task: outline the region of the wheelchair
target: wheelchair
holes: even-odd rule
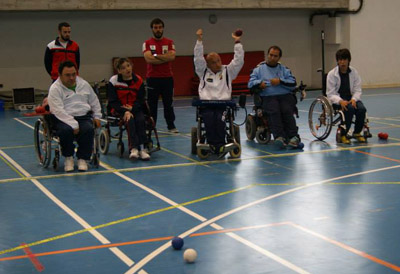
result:
[[[266,113],[262,110],[262,99],[259,93],[260,91],[258,87],[253,87],[250,91],[251,94],[253,94],[254,101],[253,112],[248,114],[247,117],[245,127],[247,139],[251,141],[255,138],[259,144],[268,144],[271,140],[271,132],[269,128],[268,121]],[[299,91],[301,95],[300,100],[302,101],[305,96],[305,91],[306,85],[301,81],[300,85],[295,88],[292,92],[297,102],[297,98],[296,95]],[[296,117],[299,117],[297,108],[296,106],[295,113]]]
[[[342,132],[346,130],[345,121],[345,117],[343,111],[338,107],[332,105],[326,96],[321,95],[316,98],[312,103],[309,109],[308,120],[309,127],[311,132],[314,137],[321,141],[326,139],[329,135],[331,131],[333,126],[338,126],[336,133],[336,142],[341,143]],[[367,138],[371,138],[372,134],[370,133],[368,115],[366,114],[364,125],[362,132],[363,137],[367,140]],[[347,134],[348,139],[354,138],[350,130]],[[353,118],[352,124],[354,124],[354,120]]]
[[[240,107],[245,109],[246,97],[245,95],[241,95],[239,101],[239,107],[234,100],[221,101],[219,100],[201,100],[197,98],[194,98],[191,105],[196,107],[196,115],[197,127],[192,127],[191,132],[191,153],[196,154],[201,159],[207,159],[212,154],[218,154],[219,158],[224,157],[228,152],[232,158],[238,158],[241,156],[240,129],[239,125],[235,124],[234,122],[237,111]],[[205,107],[218,107],[225,108],[225,117],[226,143],[223,147],[223,151],[218,151],[207,143],[205,126],[201,112]]]
[[[111,109],[107,105],[107,113],[103,115],[106,123],[101,130],[98,138],[99,148],[100,152],[105,155],[108,153],[110,144],[113,139],[118,140],[117,145],[118,156],[121,158],[123,157],[125,150],[123,139],[124,132],[126,128],[122,118],[113,114]],[[146,139],[144,146],[148,151],[149,154],[160,150],[161,149],[157,131],[153,117],[151,117],[147,101],[144,102],[144,108]],[[152,138],[153,131],[155,136],[157,145],[154,146]],[[118,127],[117,133],[113,134],[112,132],[112,127]]]
[[[34,129],[34,143],[36,155],[39,162],[45,169],[52,163],[53,169],[56,170],[58,169],[60,161],[61,149],[59,138],[56,134],[56,130],[54,129],[54,125],[53,118],[52,114],[44,114],[35,122]],[[99,167],[100,159],[98,140],[98,129],[95,129],[94,143],[93,148],[92,154],[89,162],[92,166],[97,168]],[[54,147],[54,158],[52,162],[52,151],[52,150]]]

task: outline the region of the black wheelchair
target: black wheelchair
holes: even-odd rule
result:
[[[117,145],[118,154],[121,159],[124,154],[125,150],[125,146],[123,140],[123,136],[126,129],[125,125],[121,117],[113,114],[109,106],[104,107],[104,104],[101,104],[102,109],[103,119],[107,122],[103,126],[99,134],[98,140],[100,152],[104,155],[108,153],[110,144],[113,139],[118,140]],[[149,154],[160,150],[161,149],[157,131],[153,117],[152,118],[150,114],[150,110],[148,104],[146,99],[143,105],[145,120],[146,140],[144,146],[147,150]],[[156,145],[155,147],[152,138],[153,132],[156,139]],[[112,127],[118,127],[118,129],[114,134],[112,131]]]
[[[192,127],[191,132],[191,153],[196,154],[201,159],[206,159],[211,154],[217,154],[219,158],[224,157],[228,152],[232,158],[238,158],[241,156],[240,129],[239,125],[234,123],[236,114],[239,107],[245,109],[246,99],[246,95],[241,95],[239,101],[239,106],[237,106],[236,101],[232,100],[201,100],[197,98],[194,98],[191,105],[196,107],[196,115],[197,127]],[[218,107],[225,108],[226,139],[222,151],[218,151],[207,143],[205,126],[201,112],[201,110],[206,107]]]
[[[267,114],[263,111],[262,106],[262,99],[259,93],[260,91],[258,87],[253,87],[250,91],[251,94],[253,94],[253,102],[254,100],[253,112],[248,114],[245,127],[247,139],[251,141],[256,138],[257,142],[261,144],[267,144],[271,139],[271,132],[268,123]],[[296,95],[298,91],[301,95],[300,100],[302,101],[306,95],[305,91],[306,85],[301,81],[300,85],[295,88],[292,92],[297,102],[297,98]],[[297,106],[295,112],[296,117],[299,118]]]
[[[336,133],[336,139],[337,143],[341,143],[341,137],[346,129],[345,121],[345,117],[343,112],[340,108],[340,106],[333,106],[330,102],[326,96],[321,95],[316,98],[312,103],[309,110],[308,118],[308,122],[310,130],[313,136],[319,140],[325,140],[329,135],[331,131],[333,126],[338,126]],[[366,113],[362,135],[367,142],[367,138],[371,138],[372,134],[370,133],[368,116]],[[348,139],[354,138],[350,130],[347,134]],[[353,118],[352,124],[354,124],[354,120]]]
[[[56,134],[56,131],[54,127],[54,118],[52,114],[44,114],[35,122],[34,129],[34,144],[37,158],[39,162],[42,166],[46,168],[52,163],[54,170],[57,170],[59,166],[61,152],[61,148],[59,138]],[[93,149],[92,154],[90,160],[90,164],[94,167],[99,168],[100,158],[98,141],[98,129],[95,128],[95,132]],[[52,162],[52,151],[54,148],[54,158]]]

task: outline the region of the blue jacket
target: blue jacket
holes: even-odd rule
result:
[[[267,65],[266,62],[263,62],[257,66],[250,75],[250,79],[248,83],[248,87],[251,88],[258,85],[263,81],[266,83],[266,88],[260,92],[260,96],[270,96],[287,94],[291,92],[296,86],[296,79],[291,73],[290,69],[278,63],[277,66],[273,67]],[[270,79],[274,78],[280,78],[280,84],[275,86],[271,85]]]

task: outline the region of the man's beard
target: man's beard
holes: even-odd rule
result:
[[[163,34],[163,32],[155,32],[157,33],[153,33],[154,37],[158,39],[162,38]]]

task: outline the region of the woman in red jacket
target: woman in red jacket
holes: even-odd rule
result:
[[[120,58],[116,63],[116,67],[118,74],[111,77],[108,86],[108,102],[113,116],[121,117],[124,121],[128,136],[129,149],[130,153],[129,158],[135,159],[150,160],[149,152],[143,147],[146,140],[145,121],[143,109],[145,90],[142,78],[133,72],[133,66],[130,60],[126,58]]]

